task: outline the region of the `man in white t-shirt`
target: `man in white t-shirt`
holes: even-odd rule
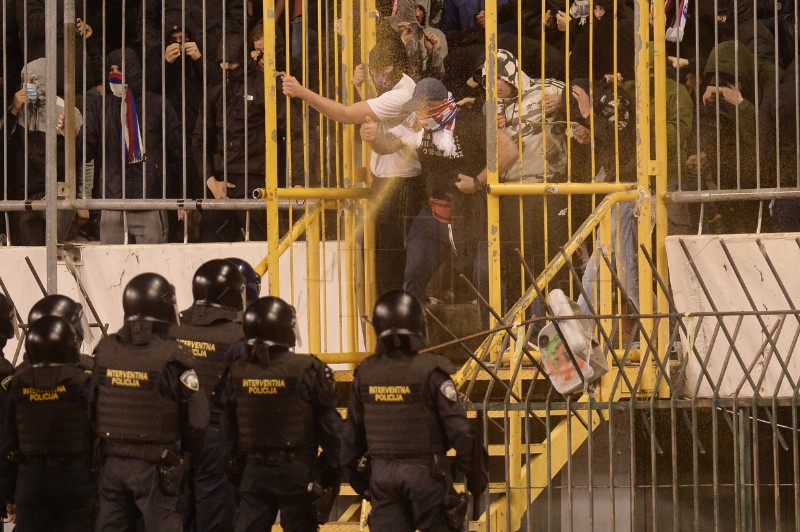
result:
[[[376,224],[376,274],[379,294],[402,288],[405,263],[405,234],[426,199],[424,183],[420,177],[421,169],[416,150],[407,146],[390,147],[382,141],[382,133],[414,117],[402,109],[412,96],[416,84],[407,74],[410,68],[402,41],[395,39],[383,39],[370,51],[368,68],[362,64],[356,67],[353,81],[362,97],[367,69],[379,95],[348,106],[324,97],[304,87],[292,76],[284,76],[282,88],[285,95],[301,99],[325,116],[344,124],[361,124],[361,136],[372,148],[371,164],[373,197],[371,208]]]

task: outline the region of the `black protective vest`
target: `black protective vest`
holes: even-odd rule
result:
[[[426,390],[431,373],[437,369],[447,367],[441,356],[428,354],[418,354],[413,356],[391,357],[387,355],[377,355],[369,358],[360,365],[357,371],[360,392],[364,410],[364,423],[369,452],[376,456],[413,456],[428,455],[446,452],[446,439],[433,406]]]
[[[241,360],[235,362],[231,368],[231,376],[236,402],[236,415],[239,433],[239,446],[241,451],[248,452],[269,449],[291,449],[315,444],[315,430],[314,415],[311,404],[300,396],[299,383],[306,370],[312,366],[314,360],[310,356],[291,353],[285,353],[274,358],[267,367],[257,363]]]
[[[12,379],[9,395],[16,406],[16,421],[19,450],[24,456],[60,456],[87,453],[91,450],[91,431],[87,406],[81,406],[81,389],[89,376],[77,366],[64,365],[39,368],[27,367]]]
[[[210,410],[212,415],[221,413],[219,409],[212,400],[212,393],[217,386],[227,365],[226,354],[231,345],[243,337],[242,323],[230,321],[219,321],[206,325],[197,325],[191,320],[171,329],[169,334],[178,342],[182,344],[192,353],[195,363],[195,368],[200,384],[200,388],[206,395],[209,401]]]
[[[161,385],[168,363],[177,360],[191,367],[192,361],[177,343],[154,337],[149,345],[136,347],[124,344],[116,334],[104,338],[95,349],[95,374],[98,378],[97,417],[97,435],[103,438],[155,443],[169,443],[180,439],[180,403],[162,394]]]

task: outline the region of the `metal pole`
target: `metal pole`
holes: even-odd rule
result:
[[[58,169],[57,164],[57,98],[57,58],[58,54],[57,37],[57,12],[58,6],[56,2],[47,2],[45,9],[46,30],[45,37],[46,63],[47,74],[46,85],[46,91],[49,96],[46,101],[46,122],[47,126],[46,137],[46,184],[45,188],[46,210],[46,256],[47,288],[50,294],[57,292],[57,184]],[[70,69],[65,64],[65,70]]]
[[[75,65],[75,0],[64,0],[64,23],[63,27],[64,41],[64,102],[65,166],[65,175],[66,189],[63,194],[70,199],[75,199],[76,189],[76,158],[75,149],[76,143],[75,106],[76,90],[75,69],[67,66]]]
[[[275,192],[278,187],[277,118],[270,105],[265,105],[266,151],[266,166],[265,187],[267,191],[266,211],[267,221],[267,241],[268,255],[270,264],[268,269],[269,291],[270,295],[278,295],[280,290],[280,283],[277,247],[279,243],[278,204],[278,199]],[[267,0],[263,4],[264,49],[265,57],[264,68],[265,102],[275,102],[277,96],[276,77],[275,22],[275,0]]]
[[[486,68],[486,143],[487,165],[487,185],[491,187],[499,182],[499,175],[497,145],[498,147],[497,82],[497,5],[497,0],[488,0],[485,5],[485,46]],[[492,308],[501,308],[501,280],[499,227],[500,205],[499,196],[487,196],[487,236],[489,303]]]

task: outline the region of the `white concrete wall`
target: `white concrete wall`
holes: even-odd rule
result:
[[[758,240],[762,243],[790,297],[794,308],[800,308],[800,248],[795,240],[799,234],[704,236],[683,236],[669,237],[666,242],[672,292],[679,312],[707,312],[713,310],[679,243],[684,241],[718,311],[749,311],[753,309],[720,243],[724,241],[758,310],[787,310],[791,308],[768,264],[759,249]],[[744,371],[734,352],[729,353],[730,343],[721,329],[713,340],[717,319],[705,317],[695,338],[682,337],[685,358],[688,362],[684,392],[691,397],[700,379],[698,397],[713,396],[713,388],[701,372],[701,365],[688,346],[693,342],[702,358],[710,352],[708,370],[714,382],[720,384],[719,395],[726,397],[734,396],[741,384],[739,396],[752,397],[754,389],[744,378]],[[763,396],[771,397],[778,387],[779,397],[791,396],[793,391],[786,378],[780,379],[785,373],[776,355],[762,348],[766,335],[755,316],[743,318],[740,331],[734,343],[746,368],[754,363],[751,374],[756,385],[763,375],[763,382],[758,391]],[[785,319],[779,332],[773,335],[777,340],[778,352],[786,363],[793,379],[800,379],[800,344],[797,340],[798,321],[792,314]],[[738,320],[730,315],[723,320],[732,337]],[[763,321],[770,332],[779,320],[778,316],[766,316]],[[696,320],[690,318],[686,324],[697,324]]]
[[[162,274],[176,286],[179,309],[184,309],[192,303],[191,282],[194,272],[203,262],[215,258],[238,257],[246,260],[255,266],[267,252],[264,242],[221,244],[110,246],[88,245],[81,248],[82,260],[76,265],[76,269],[102,321],[108,324],[110,332],[116,331],[122,324],[122,293],[127,282],[137,274],[150,271]],[[344,252],[337,253],[337,242],[327,242],[324,248],[324,264],[320,272],[320,278],[325,280],[326,292],[326,308],[323,312],[323,322],[327,324],[327,332],[321,333],[325,352],[355,351],[346,344],[346,338],[340,342],[349,320],[349,316],[340,316],[340,308],[346,313],[346,298],[339,289],[339,283],[356,274],[344,270]],[[44,249],[31,247],[2,247],[0,251],[0,275],[24,320],[30,308],[42,295],[25,261],[25,256],[29,257],[44,283],[46,277]],[[307,308],[308,302],[306,258],[306,242],[298,242],[281,257],[281,296],[297,307],[299,323],[303,338],[307,338]],[[60,292],[82,303],[89,321],[93,319],[75,281],[63,263],[58,264],[58,287]],[[93,339],[84,345],[84,351],[90,351],[100,337],[99,329],[92,328]],[[5,349],[5,356],[12,360],[17,342],[13,339]],[[262,287],[262,296],[267,294],[266,275]],[[364,350],[363,343],[357,349]]]

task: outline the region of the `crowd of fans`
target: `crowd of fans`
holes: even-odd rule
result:
[[[485,14],[481,0],[378,0],[377,44],[366,57],[356,58],[351,78],[358,97],[353,105],[340,104],[333,89],[335,39],[345,39],[333,10],[310,1],[303,18],[303,1],[276,1],[278,96],[273,102],[264,92],[264,38],[260,2],[252,0],[161,1],[127,2],[89,0],[77,3],[75,77],[78,95],[75,115],[80,198],[247,198],[262,182],[266,170],[264,112],[275,112],[278,122],[279,179],[282,185],[326,186],[320,179],[320,137],[331,138],[336,130],[319,122],[317,112],[336,122],[359,125],[360,139],[370,145],[377,231],[379,292],[402,286],[424,300],[427,287],[444,261],[485,289],[487,267],[484,195],[486,183]],[[497,62],[498,164],[502,182],[630,181],[636,180],[635,87],[635,19],[631,0],[545,0],[511,0],[498,8]],[[673,190],[797,187],[797,89],[794,2],[694,1],[666,1],[668,179]],[[4,93],[8,103],[4,123],[6,198],[32,200],[44,197],[45,119],[44,0],[7,0]],[[522,246],[537,274],[568,238],[568,219],[579,225],[589,212],[588,200],[530,196],[502,199],[500,237],[505,271],[514,266],[513,249]],[[669,209],[671,233],[791,230],[800,225],[796,201],[763,202],[742,200],[697,208],[677,203]],[[83,236],[106,243],[183,241],[182,213],[154,211],[60,213],[59,238],[72,238],[78,226]],[[190,241],[218,242],[266,238],[264,215],[211,210],[191,216]],[[613,211],[621,248],[615,258],[635,305],[636,206],[628,203]],[[12,214],[6,232],[12,244],[41,245],[44,240],[44,220],[36,211]],[[63,62],[60,55],[57,100],[63,106]],[[596,257],[588,263],[585,285],[591,285]],[[63,129],[59,129],[59,167],[63,169]],[[63,44],[63,20],[59,19],[59,45]]]

